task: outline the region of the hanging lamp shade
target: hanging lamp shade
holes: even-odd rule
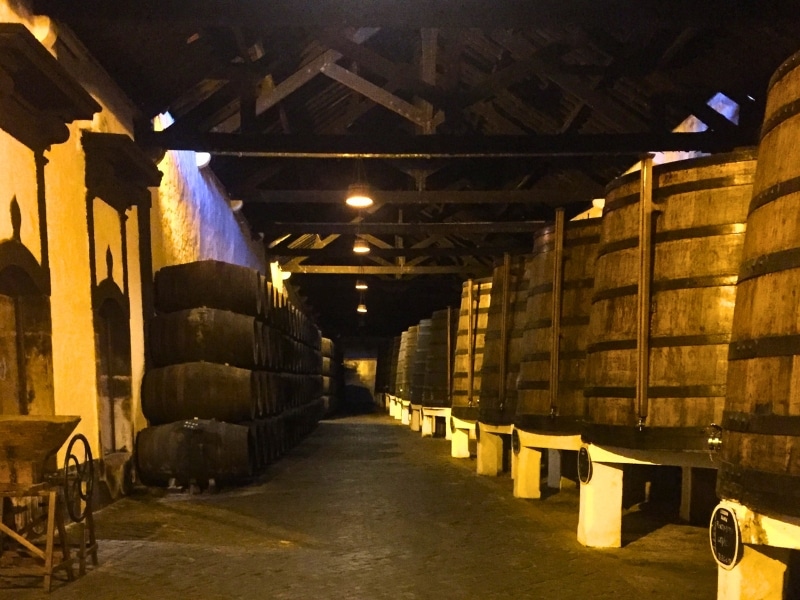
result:
[[[360,254],[365,254],[370,252],[370,248],[367,242],[361,238],[356,238],[353,248],[353,252]]]
[[[355,208],[363,208],[371,206],[373,202],[370,189],[368,185],[364,183],[357,182],[348,186],[346,201],[346,204]]]
[[[363,303],[359,303],[356,310],[360,313],[366,313],[367,311],[366,305],[362,302]]]
[[[366,290],[368,289],[368,285],[366,281],[362,279],[358,279],[355,285],[355,289],[360,290]]]

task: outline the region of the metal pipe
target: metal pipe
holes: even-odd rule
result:
[[[511,272],[511,265],[510,254],[504,254],[502,295],[501,308],[501,325],[500,338],[501,352],[500,361],[499,400],[500,410],[503,411],[505,399],[508,347],[508,320],[509,288]]]
[[[473,327],[473,279],[468,279],[467,284],[468,305],[467,314],[468,318],[467,323],[467,336],[468,370],[468,406],[471,407],[473,403],[474,364],[474,348],[476,335],[477,321]]]
[[[555,237],[553,257],[553,289],[551,301],[551,338],[550,361],[550,416],[556,416],[558,411],[559,372],[560,368],[560,326],[562,307],[563,281],[563,258],[564,236],[565,216],[563,207],[556,210]]]
[[[638,318],[637,335],[637,373],[636,390],[638,417],[638,427],[642,429],[647,419],[649,406],[648,394],[649,374],[649,352],[651,309],[652,240],[652,171],[653,165],[652,156],[649,155],[642,160],[641,165],[639,219],[639,258],[638,301],[637,314]]]

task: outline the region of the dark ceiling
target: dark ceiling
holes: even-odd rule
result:
[[[212,151],[212,169],[234,198],[244,201],[243,211],[255,234],[263,234],[268,253],[295,273],[290,280],[328,336],[394,335],[440,308],[458,302],[463,279],[486,275],[503,253],[528,251],[537,222],[549,220],[558,205],[576,215],[643,152],[666,150],[720,151],[757,143],[768,79],[781,62],[800,47],[800,8],[797,2],[527,0],[334,0],[134,2],[40,0],[34,8],[71,27],[142,111],[137,141],[145,146]],[[376,190],[376,205],[360,215],[342,203],[345,188],[356,178],[356,157],[361,157],[365,178]],[[708,106],[707,101],[720,91],[739,105],[738,125]],[[362,266],[369,282],[367,315],[357,315],[354,282]],[[670,132],[691,113],[708,126],[706,133],[674,134]],[[176,120],[163,134],[150,131],[149,119],[168,110]],[[374,250],[365,258],[355,258],[351,250],[355,234],[365,237]]]

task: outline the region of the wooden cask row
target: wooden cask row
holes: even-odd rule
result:
[[[480,420],[485,423],[495,425],[511,424],[515,418],[517,398],[517,382],[523,350],[523,336],[527,306],[528,286],[526,263],[531,257],[517,256],[509,259],[508,263],[496,266],[493,273],[492,295],[487,324],[481,378]]]
[[[202,361],[224,364],[250,369],[257,368],[263,364],[262,337],[262,323],[253,317],[222,310],[206,308],[197,308],[158,315],[150,321],[150,342],[152,359],[155,366],[161,367],[173,364]]]
[[[431,319],[422,319],[418,325],[418,329],[417,342],[413,358],[413,373],[411,381],[410,394],[409,400],[415,405],[422,405],[423,391],[425,379],[426,367],[428,362],[431,338]]]
[[[529,283],[523,344],[524,349],[520,368],[516,426],[526,431],[580,434],[585,416],[585,401],[584,396],[587,338],[597,250],[600,239],[600,218],[565,223],[562,238],[558,240],[555,226],[543,228],[535,234],[533,255],[528,263]],[[558,302],[559,310],[557,364],[551,365],[554,333],[553,301]],[[556,244],[561,248],[560,281],[558,286],[554,286]],[[551,399],[551,377],[555,367],[558,375],[555,397]]]
[[[202,486],[212,478],[218,483],[233,483],[242,481],[254,475],[257,457],[256,441],[250,427],[211,420],[194,419],[146,428],[138,434],[136,444],[137,474],[146,485],[167,485],[173,477],[180,484],[187,485],[194,482]]]
[[[398,390],[398,396],[405,401],[410,401],[410,389],[414,368],[413,359],[416,349],[419,326],[415,325],[409,328],[404,334],[405,337],[401,340],[400,356],[398,362],[398,378],[397,382]]]
[[[263,296],[260,273],[256,270],[241,266],[212,260],[206,260],[161,268],[155,275],[155,306],[159,312],[171,312],[201,307],[216,308],[255,317],[261,315],[263,308]]]
[[[647,392],[647,398],[637,398],[638,347],[639,225],[640,172],[631,173],[611,183],[607,191],[591,312],[586,383],[588,427],[584,435],[590,441],[625,447],[639,447],[670,450],[699,450],[706,447],[705,428],[721,419],[726,386],[727,357],[746,218],[755,167],[755,154],[750,150],[665,164],[653,168],[653,232]]]
[[[453,384],[453,416],[470,420],[476,420],[481,394],[481,371],[483,364],[485,337],[491,299],[492,277],[467,281],[463,285],[456,340],[456,349],[454,359]]]
[[[396,395],[396,386],[398,362],[400,349],[401,340],[402,336],[396,336],[393,340],[392,347],[389,377],[388,382],[389,388],[388,390],[391,395]]]
[[[452,377],[456,340],[456,333],[459,316],[458,311],[451,308],[433,312],[431,320],[431,332],[428,361],[425,370],[422,404],[427,407],[448,407],[452,405]]]
[[[800,163],[797,159],[797,140],[800,132],[800,61],[800,52],[780,66],[770,82],[752,198],[750,205],[733,321],[723,428],[722,460],[718,481],[718,496],[736,500],[754,510],[800,517],[800,393],[797,383],[800,372],[800,300],[797,293],[800,282],[800,226],[796,217],[800,209]]]
[[[148,370],[142,379],[142,411],[151,424],[161,424],[189,418],[215,419],[234,422],[254,419],[258,415],[262,395],[261,380],[257,372],[214,363],[192,362]]]

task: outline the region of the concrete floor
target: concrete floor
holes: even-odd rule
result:
[[[513,499],[509,477],[488,478],[476,476],[474,461],[449,458],[449,441],[422,438],[382,415],[327,421],[252,486],[196,496],[143,493],[116,503],[96,514],[101,564],[73,583],[55,582],[52,600],[87,600],[185,598],[208,599],[447,599],[496,598],[641,600],[645,598],[692,600],[716,598],[716,571],[704,528],[658,523],[642,513],[626,516],[629,542],[622,550],[589,550],[576,543],[578,491],[566,491],[542,501]],[[47,597],[31,579],[0,580],[0,600],[24,600]]]

